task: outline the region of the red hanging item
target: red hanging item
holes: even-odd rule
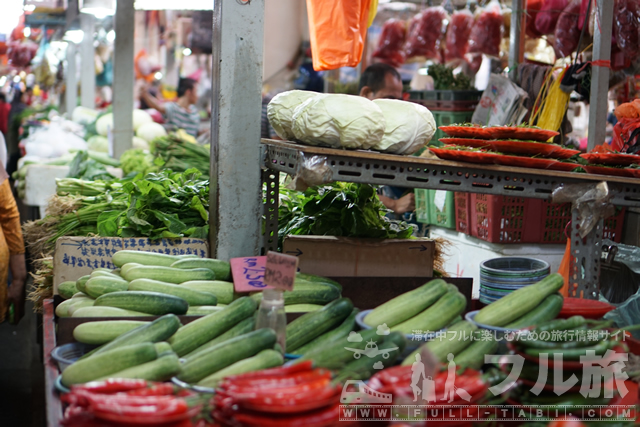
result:
[[[547,35],[553,34],[558,20],[562,11],[566,8],[569,3],[569,0],[545,0],[540,11],[535,18],[535,25],[536,29],[540,34]]]
[[[457,11],[452,14],[446,33],[445,54],[445,62],[449,62],[457,60],[463,60],[468,50],[469,44],[469,38],[474,21],[473,16],[469,10],[466,9],[461,11]]]
[[[449,19],[445,8],[439,7],[430,7],[414,17],[410,24],[405,50],[407,58],[420,57],[424,57],[428,59],[439,58],[440,40],[445,30],[445,20]]]
[[[526,7],[527,16],[525,30],[528,37],[535,38],[539,38],[543,35],[536,30],[535,23],[536,17],[541,8],[543,4],[543,0],[527,0]]]
[[[637,0],[617,0],[615,5],[614,14],[614,21],[613,32],[618,48],[632,61],[636,59],[640,54],[640,2]]]
[[[480,53],[495,57],[499,57],[500,52],[500,48],[503,32],[503,20],[501,8],[499,2],[492,0],[476,18],[470,34],[469,49],[469,53]]]
[[[572,0],[559,16],[555,30],[555,37],[554,48],[557,57],[566,57],[571,55],[578,48],[581,32],[578,25],[579,22],[584,21],[584,15],[580,15],[581,5],[580,0]]]
[[[394,19],[389,19],[384,23],[378,43],[377,47],[372,55],[375,58],[379,59],[383,62],[395,67],[397,67],[404,63],[405,59],[405,54],[403,48],[406,37],[406,25],[405,21]]]
[[[308,16],[313,65],[314,70],[318,71],[335,69],[346,66],[351,67],[357,66],[361,59],[368,26],[370,0],[349,0],[319,1],[307,0],[307,12]]]

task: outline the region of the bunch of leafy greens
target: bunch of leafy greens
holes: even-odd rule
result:
[[[427,72],[434,80],[434,90],[469,90],[473,89],[471,80],[467,75],[462,72],[454,75],[453,68],[440,64],[433,64],[428,67]]]
[[[152,141],[152,146],[154,147],[156,154],[164,163],[161,167],[178,172],[186,171],[191,168],[196,168],[202,173],[204,177],[208,177],[210,164],[210,150],[205,146],[191,142],[183,137],[178,133],[173,133],[169,135],[156,138]]]
[[[140,173],[145,174],[158,171],[163,162],[160,158],[155,160],[153,154],[141,149],[129,149],[122,154],[120,158],[121,167],[125,175],[128,175],[132,173]]]
[[[337,182],[327,186],[312,187],[303,192],[288,189],[280,186],[279,225],[279,244],[281,248],[284,237],[288,235],[324,235],[386,239],[397,238],[410,238],[414,227],[404,222],[394,221],[384,217],[389,211],[379,200],[373,186],[364,184]]]
[[[76,178],[89,181],[102,180],[111,180],[116,178],[106,170],[105,164],[91,157],[87,151],[78,151],[69,165],[69,170],[67,177],[72,178]]]

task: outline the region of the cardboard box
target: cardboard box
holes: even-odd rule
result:
[[[189,238],[177,239],[164,239],[153,241],[147,238],[87,237],[63,237],[57,240],[54,256],[54,294],[57,294],[57,286],[64,281],[73,281],[92,272],[95,268],[107,268],[112,269],[116,268],[111,261],[112,254],[120,250],[133,250],[176,255],[194,254],[204,258],[209,256],[208,242],[206,240]]]
[[[291,236],[285,238],[283,246],[283,253],[299,256],[299,268],[301,272],[311,274],[334,277],[431,277],[433,273],[433,264],[435,249],[435,242],[428,239],[389,239],[385,240],[337,237],[333,236]]]

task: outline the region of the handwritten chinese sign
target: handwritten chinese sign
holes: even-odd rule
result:
[[[257,256],[255,257],[232,258],[230,261],[233,278],[234,286],[236,292],[245,292],[260,291],[266,289],[273,289],[272,287],[267,285],[264,281],[267,258],[266,256]]]
[[[287,290],[289,291],[293,290],[294,282],[298,264],[298,257],[270,251],[266,255],[265,279],[265,283],[277,289]]]

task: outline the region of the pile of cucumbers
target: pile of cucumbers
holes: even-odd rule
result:
[[[98,269],[74,282],[64,282],[59,285],[58,292],[65,300],[56,309],[57,317],[122,317],[155,316],[167,314],[203,316],[215,312],[242,296],[234,292],[229,262],[213,259],[203,259],[193,255],[177,256],[137,251],[124,250],[115,253],[112,259],[116,270]],[[321,309],[324,305],[339,298],[341,293],[340,285],[328,279],[310,275],[298,274],[293,291],[285,293],[286,312],[308,312]],[[260,291],[250,297],[260,303],[262,295]]]

